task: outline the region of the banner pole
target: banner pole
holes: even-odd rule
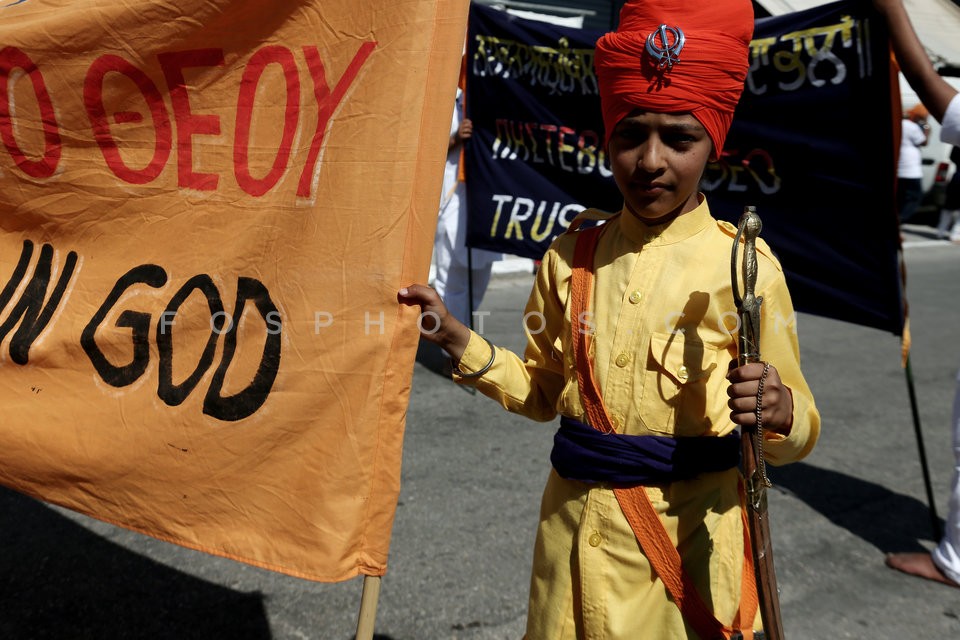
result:
[[[908,354],[904,369],[906,375],[914,428],[927,498],[934,542],[938,542],[943,535],[935,505],[930,477],[921,428],[916,396],[910,363],[910,357]]]
[[[473,290],[473,271],[472,248],[467,246],[468,283],[468,325],[471,330],[475,330],[474,323],[474,312],[473,301],[474,297]]]
[[[357,629],[355,640],[373,640],[378,600],[381,584],[381,576],[364,576],[359,614],[358,617]]]

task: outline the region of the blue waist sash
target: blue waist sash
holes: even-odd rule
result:
[[[703,437],[633,436],[614,433],[605,434],[577,420],[562,416],[551,454],[552,465],[559,475],[564,478],[588,482],[607,482],[622,485],[660,484],[691,478],[700,473],[726,470],[738,466],[740,453],[740,438],[737,434],[721,437]]]

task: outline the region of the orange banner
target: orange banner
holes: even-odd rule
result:
[[[305,578],[332,581],[384,573],[399,485],[403,428],[417,339],[415,311],[397,304],[396,289],[427,276],[467,15],[467,0],[305,0],[278,3],[265,0],[139,0],[23,0],[0,8],[0,402],[0,482],[24,493],[175,543]]]

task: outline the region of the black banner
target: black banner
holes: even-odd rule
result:
[[[623,205],[603,149],[603,133],[597,81],[593,66],[594,46],[601,33],[517,18],[504,12],[473,4],[470,11],[467,62],[466,114],[474,123],[474,135],[467,147],[466,164],[469,222],[467,243],[471,246],[539,259],[555,236],[564,231],[576,214],[588,206],[617,211]]]
[[[903,316],[899,262],[899,230],[892,197],[895,180],[891,75],[886,30],[866,0],[845,0],[805,11],[757,20],[750,53],[752,67],[721,160],[708,166],[702,185],[716,217],[736,222],[745,205],[756,206],[764,225],[762,235],[783,263],[797,310],[901,333]],[[521,19],[475,4],[471,7],[467,64],[467,115],[474,121],[474,136],[467,149],[468,245],[537,259],[579,210],[587,206],[616,212],[622,204],[602,148],[603,133],[592,48],[602,33],[560,27]]]

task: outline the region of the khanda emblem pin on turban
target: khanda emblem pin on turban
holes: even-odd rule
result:
[[[648,35],[646,41],[646,50],[655,63],[658,70],[671,69],[679,60],[679,55],[685,44],[685,35],[679,27],[669,27],[665,24],[661,24],[658,28]]]

